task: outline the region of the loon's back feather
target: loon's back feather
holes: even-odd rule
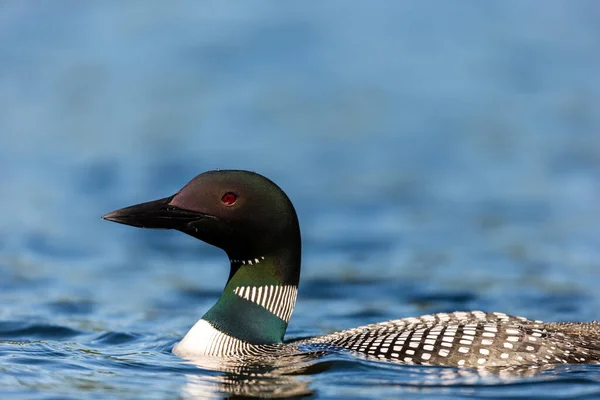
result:
[[[411,364],[474,367],[498,367],[529,364],[588,363],[600,363],[600,326],[597,322],[587,323],[545,323],[520,317],[509,316],[503,313],[486,313],[479,311],[444,313],[395,320],[363,326],[322,336],[304,341],[327,344],[376,358]]]

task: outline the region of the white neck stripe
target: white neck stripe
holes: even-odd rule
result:
[[[259,305],[263,307],[287,323],[291,317],[295,304],[297,296],[297,287],[293,285],[266,285],[264,286],[242,286],[234,288],[234,293],[240,297]]]
[[[260,261],[265,259],[265,257],[264,256],[260,256],[262,257],[251,259],[246,260],[230,259],[230,262],[235,264],[252,265],[258,264]]]

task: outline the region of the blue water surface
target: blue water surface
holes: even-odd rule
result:
[[[197,173],[213,168],[254,170],[275,180],[289,195],[298,209],[304,240],[303,270],[297,305],[286,337],[305,337],[389,319],[456,310],[500,311],[536,319],[585,321],[600,319],[600,4],[595,1],[446,1],[328,2],[117,1],[3,1],[0,11],[0,397],[4,399],[128,399],[217,398],[225,396],[311,396],[330,399],[405,398],[600,399],[599,366],[561,366],[522,376],[504,377],[461,369],[405,366],[335,354],[311,361],[296,361],[267,373],[262,369],[225,372],[186,363],[170,353],[172,346],[217,299],[229,273],[225,254],[178,232],[141,230],[102,221],[100,216],[116,208],[173,194]]]

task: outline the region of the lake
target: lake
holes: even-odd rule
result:
[[[187,363],[172,354],[171,348],[218,298],[230,271],[224,253],[178,232],[142,230],[106,222],[99,218],[113,209],[171,195],[199,172],[218,168],[254,170],[270,178],[285,190],[297,208],[303,236],[303,269],[297,304],[285,338],[303,338],[390,319],[459,310],[499,311],[541,320],[588,321],[600,318],[600,3],[589,1],[322,2],[313,4],[284,2],[87,2],[6,0],[0,11],[0,397],[8,399],[145,399],[303,396],[327,399],[408,398],[600,399],[600,365],[567,365],[509,377],[463,369],[400,365],[332,353],[315,360],[291,359],[277,366],[222,369]]]

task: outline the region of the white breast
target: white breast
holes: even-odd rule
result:
[[[200,319],[190,330],[180,342],[176,344],[173,349],[173,353],[178,356],[184,358],[188,358],[196,356],[221,356],[238,354],[250,345],[224,333],[216,329],[206,320]]]

